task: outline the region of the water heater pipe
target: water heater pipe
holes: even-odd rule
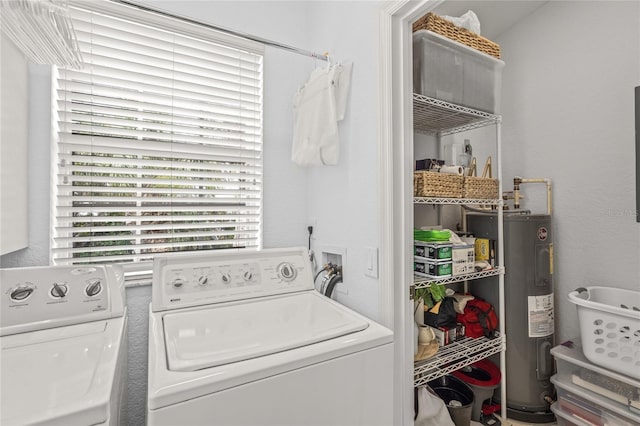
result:
[[[546,184],[547,190],[547,214],[551,215],[552,211],[552,187],[551,180],[547,178],[524,178],[517,176],[513,179],[514,183],[514,189],[513,193],[514,201],[514,209],[519,209],[520,205],[520,199],[525,198],[520,193],[519,185],[526,183],[542,183]]]

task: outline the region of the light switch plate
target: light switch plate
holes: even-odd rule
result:
[[[365,250],[365,272],[364,270],[365,275],[374,278],[378,278],[378,248],[366,247]]]

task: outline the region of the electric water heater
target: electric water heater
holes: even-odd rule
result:
[[[554,345],[553,243],[553,235],[550,215],[542,215],[504,212],[505,318],[499,318],[504,321],[506,332],[506,374],[508,418],[533,423],[545,423],[554,421],[547,399],[555,395],[549,378],[554,374],[554,365],[550,350]],[[497,244],[491,242],[497,240],[498,223],[496,214],[469,213],[467,217],[467,230],[477,238],[488,239],[493,255],[497,259]],[[496,276],[471,282],[469,291],[493,304],[497,311],[499,302],[497,286],[485,280],[497,280]],[[496,393],[498,400],[500,394],[498,389]]]

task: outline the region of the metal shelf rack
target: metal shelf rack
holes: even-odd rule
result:
[[[505,349],[505,341],[504,336],[500,335],[491,339],[482,337],[480,338],[465,338],[442,347],[438,351],[433,357],[423,361],[414,362],[414,386],[416,387],[424,385],[428,382],[442,376],[471,364],[494,354],[499,353]]]
[[[418,132],[433,133],[443,136],[487,126],[501,121],[501,116],[481,111],[475,110],[470,108],[414,93],[413,96],[413,106],[414,128]]]
[[[421,197],[414,197],[414,204],[439,204],[441,205],[445,204],[450,205],[468,205],[472,204],[481,205],[489,205],[493,206],[502,205],[502,200],[498,199],[476,199],[454,198],[443,198]]]
[[[471,280],[479,279],[504,274],[504,267],[498,267],[494,269],[456,276],[440,278],[426,278],[426,277],[414,274],[414,280],[413,284],[416,289],[421,288],[429,287],[433,285],[443,285]]]
[[[498,185],[498,194],[502,194],[501,135],[502,116],[497,115],[413,93],[413,127],[416,132],[433,134],[439,139],[444,136],[492,125],[496,125],[496,158]],[[501,409],[506,413],[506,360],[505,355],[506,343],[504,322],[500,320],[498,337],[491,339],[482,338],[478,339],[466,338],[440,348],[436,355],[427,360],[414,363],[414,386],[422,386],[430,381],[495,354],[500,354],[501,384]],[[460,276],[435,279],[414,276],[413,289],[478,279],[493,276],[497,276],[500,305],[498,311],[499,319],[505,318],[504,294],[504,274],[503,235],[503,200],[497,199],[417,198],[413,199],[414,205],[424,204],[439,205],[473,205],[490,206],[497,213],[498,223],[498,256],[495,269]]]

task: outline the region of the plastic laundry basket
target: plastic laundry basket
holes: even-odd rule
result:
[[[586,358],[593,363],[640,380],[640,291],[596,286],[578,289],[568,294],[569,301],[576,304],[580,328],[583,351]]]

